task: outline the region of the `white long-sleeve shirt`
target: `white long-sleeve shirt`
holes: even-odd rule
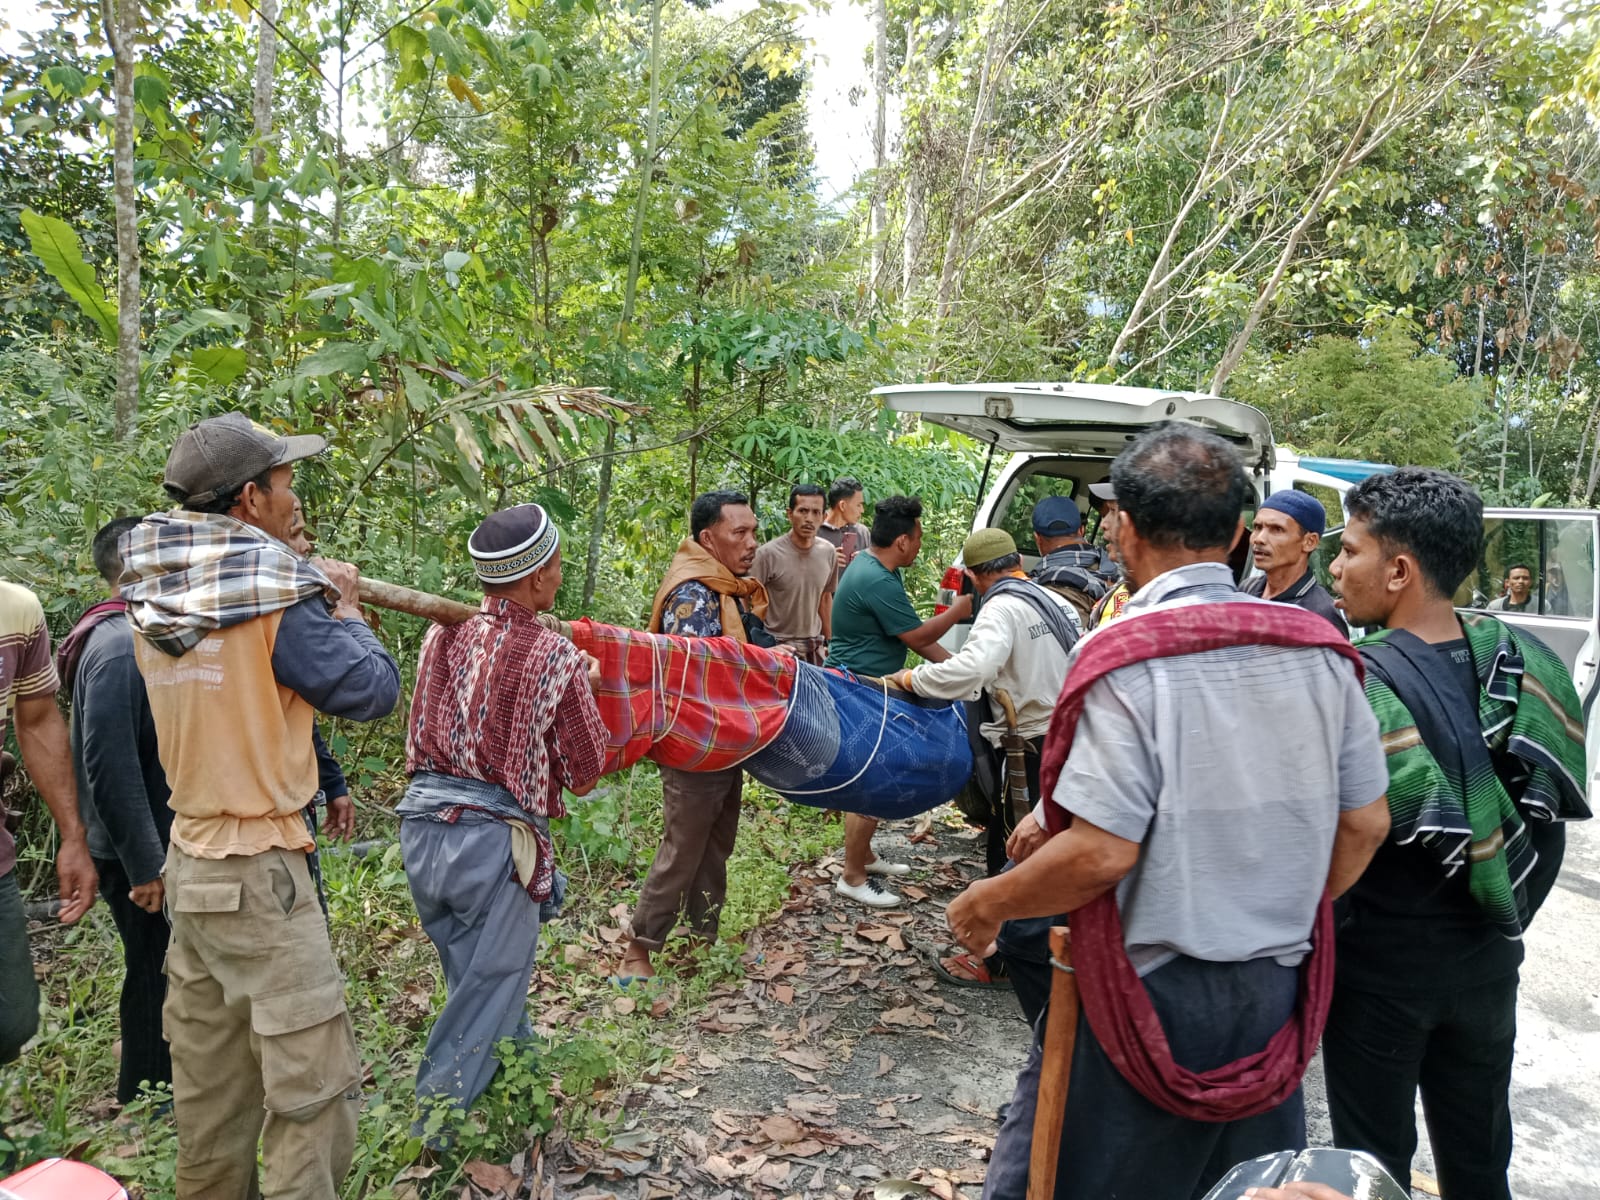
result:
[[[942,699],[976,700],[984,688],[999,688],[1008,692],[1017,710],[1019,731],[1025,738],[1044,735],[1066,674],[1068,657],[1037,610],[1026,601],[1012,595],[1000,595],[984,601],[961,651],[942,663],[918,665],[910,675],[917,694]],[[991,702],[994,719],[980,727],[984,737],[997,746],[1005,729],[1002,710]],[[1045,594],[1057,603],[1073,628],[1081,633],[1078,615],[1066,598],[1043,588]]]

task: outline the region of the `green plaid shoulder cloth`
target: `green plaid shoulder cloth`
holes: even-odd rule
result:
[[[1520,938],[1527,914],[1520,886],[1538,859],[1525,828],[1525,817],[1537,820],[1582,820],[1591,816],[1585,798],[1587,773],[1583,716],[1578,696],[1564,663],[1536,637],[1518,631],[1491,616],[1474,614],[1460,617],[1479,680],[1478,717],[1485,744],[1492,754],[1513,756],[1527,777],[1514,801],[1495,770],[1474,771],[1463,779],[1458,765],[1442,763],[1423,743],[1415,718],[1392,689],[1369,671],[1364,690],[1378,720],[1390,775],[1391,838],[1399,844],[1417,843],[1435,857],[1446,877],[1466,866],[1470,892],[1495,927],[1507,938]],[[1359,640],[1357,649],[1386,640],[1389,630]]]

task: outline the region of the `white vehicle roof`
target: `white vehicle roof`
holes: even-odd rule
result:
[[[1010,452],[1066,453],[1112,458],[1149,426],[1170,419],[1186,420],[1217,433],[1238,445],[1249,467],[1267,469],[1275,464],[1271,426],[1266,416],[1251,406],[1207,394],[1104,384],[1065,382],[978,383],[939,383],[885,386],[872,391],[890,410],[919,413],[925,418]]]

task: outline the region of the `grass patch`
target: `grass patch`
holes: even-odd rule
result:
[[[455,1194],[461,1164],[476,1157],[502,1163],[558,1121],[569,1136],[602,1140],[620,1124],[626,1093],[671,1061],[712,990],[743,975],[743,936],[775,914],[790,895],[790,867],[809,863],[842,843],[842,825],[748,783],[718,944],[693,949],[669,945],[652,1000],[621,994],[605,980],[618,954],[619,913],[632,906],[661,836],[661,792],[657,772],[645,765],[608,781],[592,798],[572,801],[570,817],[552,824],[555,844],[570,881],[565,914],[543,930],[529,1010],[538,1037],[532,1044],[506,1047],[505,1065],[469,1115],[431,1117],[455,1139],[439,1170],[425,1180],[399,1180],[421,1155],[421,1140],[409,1135],[416,1112],[412,1088],[425,1036],[445,996],[437,955],[417,923],[388,806],[361,805],[359,837],[379,844],[364,857],[337,848],[322,855],[335,950],[348,979],[347,998],[369,1076],[355,1161],[342,1195],[377,1200]],[[41,1032],[19,1063],[0,1072],[0,1112],[25,1162],[55,1154],[92,1161],[147,1197],[171,1196],[177,1142],[171,1119],[154,1111],[159,1097],[115,1113],[117,1006],[122,974],[120,943],[105,905],[97,905],[79,926],[35,935],[35,956],[44,969]]]

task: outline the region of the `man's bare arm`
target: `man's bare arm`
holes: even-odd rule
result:
[[[903,643],[929,662],[942,662],[951,656],[938,643],[940,638],[958,622],[970,616],[972,611],[972,599],[968,593],[958,597],[946,611],[929,619],[916,628],[899,635]]]
[[[992,953],[998,928],[1004,920],[1051,915],[1075,910],[1120,882],[1137,862],[1141,845],[1114,835],[1080,818],[1075,818],[1067,830],[1049,839],[1022,863],[1000,875],[976,881],[949,905],[946,918],[953,933],[968,950],[981,955]]]
[[[1340,813],[1326,887],[1331,897],[1337,898],[1350,888],[1360,877],[1390,830],[1390,815],[1386,795],[1364,806]]]
[[[59,830],[61,843],[56,862],[62,905],[59,918],[63,924],[73,923],[86,913],[94,900],[98,880],[87,847],[85,830],[78,811],[76,790],[67,727],[51,694],[18,700],[15,712],[16,735],[23,761],[36,790],[45,802]]]

